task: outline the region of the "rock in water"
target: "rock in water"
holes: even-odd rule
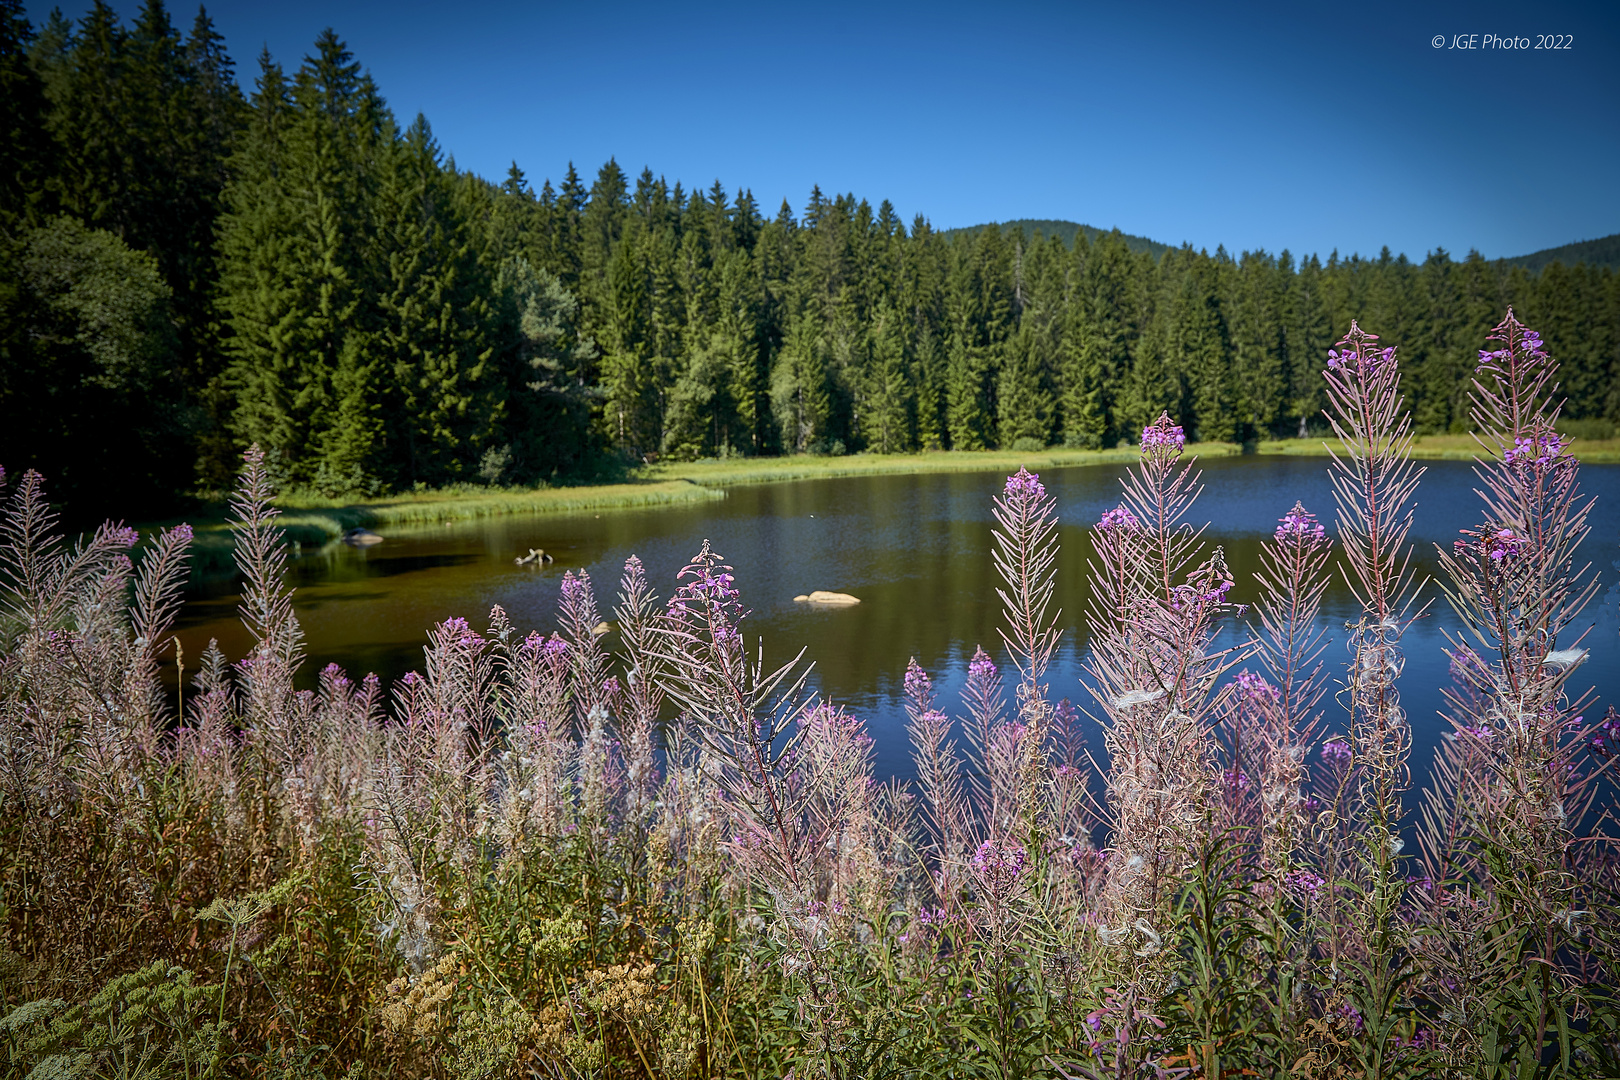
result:
[[[371,546],[383,542],[383,537],[364,528],[354,528],[343,534],[342,541],[352,546],[363,547]]]
[[[861,602],[859,598],[850,594],[823,590],[815,590],[808,594],[802,594],[794,597],[795,602],[804,603],[821,606],[852,606]]]

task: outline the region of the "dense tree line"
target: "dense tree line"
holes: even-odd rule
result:
[[[574,170],[535,191],[516,166],[499,185],[456,168],[421,117],[400,126],[369,77],[331,31],[294,72],[262,55],[247,95],[204,12],[183,36],[156,0],[127,28],[100,2],[80,22],[29,26],[18,0],[0,0],[1,191],[0,462],[49,468],[68,495],[118,503],[225,483],[242,444],[269,446],[286,481],[341,496],[455,482],[525,482],[574,475],[605,459],[1047,445],[1110,446],[1167,408],[1200,439],[1238,441],[1306,431],[1322,408],[1320,368],[1328,346],[1353,317],[1404,349],[1416,420],[1429,432],[1463,425],[1468,379],[1485,332],[1511,303],[1561,358],[1574,417],[1620,420],[1620,284],[1611,270],[1554,263],[1536,274],[1478,257],[1353,257],[1131,249],[1122,235],[1076,232],[1072,241],[991,227],[939,236],[922,216],[905,225],[890,204],[812,191],[804,208],[764,213],[747,190],[687,189],[644,170],[634,179],[610,159],[589,184]]]

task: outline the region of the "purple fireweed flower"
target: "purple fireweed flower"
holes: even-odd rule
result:
[[[1515,437],[1515,445],[1504,452],[1503,461],[1509,465],[1529,465],[1544,467],[1559,459],[1568,446],[1568,440],[1554,432],[1542,431],[1526,436]]]
[[[542,647],[543,658],[550,660],[563,658],[567,653],[569,647],[567,641],[554,633],[550,638],[545,641]]]
[[[1349,1003],[1345,1003],[1336,1010],[1336,1014],[1349,1020],[1358,1034],[1364,1029],[1364,1019],[1358,1009]]]
[[[1464,727],[1462,731],[1473,738],[1482,742],[1488,742],[1494,737],[1493,733],[1489,727],[1482,725]]]
[[[1275,539],[1280,542],[1296,541],[1315,544],[1325,540],[1325,529],[1317,520],[1315,516],[1306,510],[1301,503],[1296,503],[1293,509],[1280,520],[1274,534]]]
[[[1244,700],[1263,702],[1277,702],[1281,692],[1257,673],[1245,670],[1238,673],[1234,680],[1234,689]]]
[[[968,671],[970,680],[976,680],[987,682],[995,680],[998,676],[998,668],[992,659],[979,648],[970,662]]]
[[[1045,499],[1046,491],[1037,474],[1031,473],[1026,469],[1022,468],[1007,478],[1003,493],[1010,498],[1037,501]]]
[[[188,544],[192,542],[194,538],[194,532],[192,526],[186,523],[181,523],[175,527],[170,531],[172,535],[180,539],[182,543]]]
[[[1235,767],[1223,771],[1222,776],[1223,783],[1229,788],[1238,791],[1246,790],[1251,784],[1250,778],[1243,772]]]
[[[1160,418],[1143,429],[1140,447],[1142,454],[1167,454],[1172,457],[1180,453],[1185,445],[1185,436],[1183,428],[1174,424],[1166,412],[1161,414]]]
[[[111,530],[109,534],[109,540],[125,547],[132,547],[137,543],[139,536],[138,531],[132,527],[124,526]]]
[[[1296,894],[1315,898],[1320,890],[1326,885],[1326,880],[1317,874],[1304,870],[1290,872],[1284,878],[1284,885]]]
[[[1324,743],[1320,750],[1320,754],[1324,761],[1334,764],[1348,763],[1353,756],[1351,748],[1343,738],[1333,738]]]
[[[564,575],[561,585],[561,593],[564,601],[581,601],[589,599],[590,595],[589,578],[583,573],[576,574],[571,570]]]
[[[440,624],[438,636],[445,642],[466,647],[474,647],[484,644],[484,638],[473,630],[464,618],[454,617]]]
[[[1518,554],[1523,542],[1511,529],[1505,528],[1485,536],[1485,551],[1489,558],[1498,564]]]
[[[1097,526],[1098,530],[1109,531],[1119,529],[1130,531],[1139,531],[1141,527],[1140,523],[1129,509],[1123,506],[1118,506],[1104,513]]]
[[[1549,358],[1539,332],[1522,326],[1513,316],[1510,307],[1508,318],[1488,335],[1487,340],[1501,343],[1505,347],[1494,350],[1480,350],[1479,355],[1480,361],[1475,372],[1482,371],[1488,367],[1499,366],[1511,360],[1515,353],[1525,360],[1537,361],[1545,363]]]
[[[1023,848],[1015,845],[1003,848],[993,841],[987,840],[979,846],[970,863],[973,872],[993,894],[1002,894],[1014,886],[1026,867],[1026,853]]]
[[[905,694],[922,708],[926,708],[931,703],[933,695],[931,680],[927,673],[917,663],[913,657],[908,663],[903,682]]]
[[[1384,366],[1394,361],[1396,352],[1394,347],[1382,348],[1364,347],[1346,348],[1342,350],[1328,350],[1327,369],[1371,375]],[[1376,340],[1376,335],[1365,335],[1369,341]],[[1348,342],[1339,342],[1342,346]]]

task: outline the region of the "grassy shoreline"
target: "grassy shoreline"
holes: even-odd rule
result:
[[[1139,456],[1136,448],[1128,446],[1105,450],[1082,450],[1054,447],[1036,451],[939,451],[911,454],[820,457],[805,455],[654,464],[640,468],[624,481],[577,487],[432,491],[353,502],[293,495],[279,500],[281,526],[292,544],[319,546],[336,541],[351,528],[417,530],[453,522],[505,516],[557,514],[695,504],[724,499],[726,487],[841,477],[1046,469],[1131,462]],[[230,569],[233,540],[222,506],[188,518],[197,532],[192,557],[197,573],[210,574]],[[1432,460],[1472,460],[1478,448],[1470,435],[1418,436],[1412,456]],[[1262,456],[1327,456],[1329,443],[1320,439],[1264,440],[1247,451]],[[1578,442],[1576,452],[1584,463],[1620,464],[1620,439]],[[1191,444],[1188,451],[1206,459],[1242,455],[1246,449],[1232,443]],[[142,532],[151,532],[173,521],[138,524]]]
[[[1411,456],[1416,459],[1431,460],[1458,460],[1471,461],[1480,455],[1480,447],[1472,435],[1467,434],[1419,436],[1415,438]],[[1327,457],[1332,439],[1309,438],[1305,439],[1265,440],[1255,445],[1254,452],[1262,456],[1294,456]],[[1620,464],[1620,438],[1603,440],[1577,440],[1572,451],[1582,464]]]

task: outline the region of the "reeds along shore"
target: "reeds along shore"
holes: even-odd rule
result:
[[[423,668],[391,689],[328,667],[314,692],[294,687],[303,652],[263,456],[250,449],[234,504],[249,656],[189,658],[179,717],[157,689],[187,568],[188,528],[165,530],[132,565],[133,531],[110,525],[72,544],[58,536],[38,474],[14,482],[0,525],[0,886],[3,890],[0,1051],[16,1076],[875,1077],[1595,1077],[1620,1075],[1620,909],[1610,766],[1620,748],[1620,715],[1581,693],[1582,611],[1598,588],[1580,555],[1588,504],[1558,419],[1554,360],[1510,312],[1483,349],[1471,396],[1482,493],[1478,518],[1441,557],[1442,582],[1417,579],[1406,534],[1419,487],[1397,353],[1354,325],[1328,360],[1335,508],[1294,506],[1266,544],[1255,611],[1234,607],[1228,565],[1197,529],[1198,468],[1168,415],[1148,427],[1118,503],[1092,530],[1089,701],[1051,701],[1046,672],[1061,638],[1051,600],[1057,551],[1055,504],[1035,474],[1019,469],[995,501],[995,564],[1005,616],[1001,640],[973,656],[961,700],[947,703],[915,663],[903,678],[918,781],[878,784],[862,721],[805,691],[803,658],[767,659],[752,639],[734,570],[706,546],[662,595],[630,558],[608,609],[588,575],[566,576],[556,634],[524,633],[497,606],[480,628],[455,618],[433,629]],[[1455,610],[1449,730],[1427,778],[1410,773],[1410,721],[1398,697],[1406,627],[1436,602]],[[1347,666],[1330,664],[1317,614],[1335,548],[1360,606]],[[607,617],[620,628],[614,652],[592,631]],[[1234,649],[1216,635],[1233,622],[1248,632]]]

